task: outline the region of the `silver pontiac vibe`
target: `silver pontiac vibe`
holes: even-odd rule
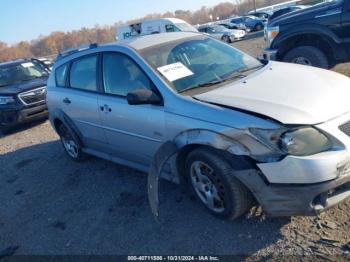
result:
[[[149,193],[152,210],[158,214],[158,178],[162,177],[181,184],[188,183],[199,200],[212,214],[225,219],[234,219],[245,213],[255,203],[259,203],[268,215],[314,215],[331,207],[350,196],[350,80],[346,77],[329,71],[298,65],[273,62],[263,63],[222,42],[198,33],[182,33],[157,34],[139,37],[128,41],[99,46],[95,45],[67,52],[58,57],[48,82],[47,101],[52,125],[61,137],[61,141],[69,157],[76,161],[83,160],[85,154],[93,155],[141,170],[149,173]]]

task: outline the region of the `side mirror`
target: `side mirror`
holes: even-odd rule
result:
[[[151,90],[143,88],[139,89],[137,89],[128,93],[126,97],[129,105],[141,105],[145,104],[162,105],[163,102],[161,97],[156,93]]]
[[[263,65],[267,65],[269,62],[269,60],[265,58],[261,57],[257,57],[256,59],[260,61]]]

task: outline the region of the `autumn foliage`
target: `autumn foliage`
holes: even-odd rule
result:
[[[79,30],[68,32],[53,32],[47,36],[42,36],[37,39],[30,41],[21,41],[20,43],[10,46],[5,43],[0,41],[0,62],[6,61],[19,58],[40,57],[54,55],[63,50],[84,44],[91,43],[103,43],[115,41],[116,31],[117,27],[123,22],[119,22],[111,26],[101,26],[97,25],[93,28],[82,28]],[[188,10],[178,10],[174,12],[167,12],[163,14],[156,13],[148,15],[140,19],[127,21],[127,23],[137,22],[148,19],[153,19],[163,17],[176,17],[184,20],[194,25],[208,22],[214,19],[214,20],[227,18],[234,14],[243,14],[253,9],[253,0],[236,0],[235,3],[229,2],[221,3],[211,8],[203,6],[199,10],[192,12]],[[283,1],[284,0],[257,0],[257,6],[268,5]]]

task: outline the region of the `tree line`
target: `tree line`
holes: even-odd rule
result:
[[[107,26],[101,26],[97,25],[93,28],[88,28],[84,27],[79,30],[75,30],[68,32],[64,32],[56,31],[47,36],[41,36],[31,41],[22,41],[13,45],[9,45],[4,42],[0,41],[0,62],[8,61],[14,59],[22,58],[39,57],[54,55],[64,50],[88,43],[103,43],[115,41],[117,27],[125,23],[119,21],[113,25]],[[174,17],[182,19],[194,25],[205,23],[219,19],[225,19],[233,15],[237,15],[244,14],[253,9],[254,5],[253,0],[235,0],[235,2],[226,2],[218,4],[212,7],[208,7],[204,6],[196,11],[184,10],[177,10],[174,12],[156,13],[147,15],[139,19],[132,20],[125,22],[128,24],[150,19],[169,17]],[[264,6],[270,5],[285,1],[286,0],[256,0],[257,8]]]

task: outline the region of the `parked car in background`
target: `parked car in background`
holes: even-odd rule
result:
[[[254,16],[243,16],[241,17],[234,18],[229,22],[237,24],[243,24],[252,31],[260,31],[264,29],[264,21]]]
[[[44,64],[49,70],[53,70],[52,69],[54,62],[52,59],[46,58],[42,57],[44,58],[37,58],[37,60],[38,60]]]
[[[126,40],[132,38],[151,34],[177,32],[183,31],[184,32],[198,32],[196,28],[185,21],[177,18],[162,18],[160,19],[150,20],[142,21],[142,22],[129,25],[122,26],[117,29],[117,40],[120,41]]]
[[[247,33],[248,33],[252,30],[249,28],[248,28],[243,24],[236,24],[228,22],[224,23],[225,22],[221,22],[219,23],[218,24],[218,25],[223,26],[228,29],[234,29],[243,30]]]
[[[198,26],[198,31],[210,35],[210,36],[228,43],[231,43],[235,41],[243,39],[246,35],[246,32],[243,30],[229,29],[223,26],[215,24],[211,24],[213,25],[203,25],[199,27]]]
[[[283,15],[272,20],[265,29],[265,38],[267,47],[264,51],[264,57],[268,59],[314,66],[324,68],[329,68],[338,63],[350,61],[350,0],[334,0],[321,3],[305,9]]]
[[[253,13],[249,13],[248,16],[254,16],[260,19],[265,22],[267,21],[270,16],[270,14],[266,12],[251,12]]]
[[[309,7],[311,6],[303,5],[294,5],[296,6],[292,6],[285,8],[281,9],[275,12],[268,18],[268,22],[270,22],[274,19],[288,13],[304,9]]]
[[[149,199],[153,213],[158,214],[158,198],[159,178],[163,177],[191,187],[198,200],[213,214],[221,218],[234,219],[248,211],[256,200],[268,215],[280,216],[303,215],[316,215],[350,197],[350,102],[350,79],[335,72],[292,64],[273,62],[266,64],[226,44],[200,33],[179,32],[144,36],[125,42],[96,46],[63,56],[57,60],[48,81],[48,92],[47,101],[52,125],[59,135],[64,149],[68,157],[75,161],[82,161],[86,153],[135,168],[149,173],[148,186]]]
[[[44,69],[42,65],[34,60],[17,60],[0,64],[0,128],[3,132],[7,132],[12,127],[20,123],[33,120],[35,119],[47,117],[48,113],[46,103],[46,83],[49,75],[49,71]]]

